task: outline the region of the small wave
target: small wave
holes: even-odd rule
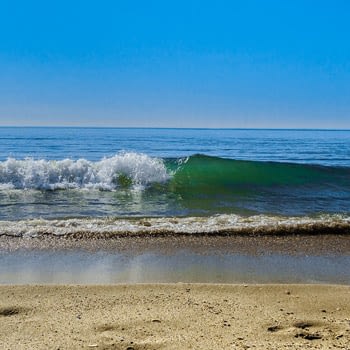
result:
[[[45,236],[60,237],[69,237],[82,239],[95,238],[110,238],[126,236],[139,236],[190,235],[272,235],[279,236],[301,234],[313,235],[324,234],[350,234],[350,217],[337,214],[333,215],[324,215],[316,217],[286,217],[259,215],[246,217],[232,214],[230,215],[217,215],[209,217],[188,217],[176,218],[172,217],[158,218],[138,218],[131,219],[109,218],[64,219],[56,220],[46,220],[42,219],[17,221],[0,221],[0,236],[21,237],[41,237]]]
[[[150,157],[144,154],[123,152],[111,157],[103,159],[97,162],[92,162],[85,159],[74,160],[68,159],[56,161],[57,160],[37,160],[30,158],[19,160],[12,158],[0,163],[0,189],[28,189],[49,190],[79,188],[93,188],[103,190],[113,190],[119,187],[142,187],[154,182],[165,182],[169,177],[165,165],[161,159]]]

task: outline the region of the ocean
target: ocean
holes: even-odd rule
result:
[[[350,131],[318,130],[201,129],[98,128],[4,127],[0,129],[0,234],[22,236],[54,235],[111,236],[124,233],[185,234],[207,233],[225,234],[231,232],[245,233],[344,232],[350,228]]]

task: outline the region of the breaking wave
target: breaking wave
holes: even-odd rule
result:
[[[0,163],[0,196],[2,208],[0,218],[26,217],[34,215],[53,218],[64,215],[79,216],[149,216],[155,215],[196,216],[220,214],[263,214],[296,215],[350,213],[350,168],[304,164],[237,160],[201,155],[195,155],[185,158],[172,158],[164,159],[152,157],[141,153],[124,152],[94,162],[86,159],[40,160],[29,158],[21,160],[10,158]]]
[[[350,168],[288,163],[236,160],[202,155],[194,155],[186,158],[163,159],[151,157],[141,153],[123,152],[111,157],[107,157],[95,162],[84,159],[44,160],[36,160],[32,158],[21,160],[10,158],[0,163],[0,189],[29,189],[48,190],[82,188],[92,188],[104,190],[113,190],[119,187],[138,186],[144,186],[154,183],[164,183],[170,180],[168,190],[172,191],[205,193],[224,192],[241,188],[251,188],[284,186],[289,188],[298,187],[308,188],[323,187],[334,189],[350,190]]]
[[[144,186],[154,182],[165,182],[169,177],[165,166],[162,159],[152,158],[144,154],[136,153],[120,153],[112,157],[103,159],[97,162],[89,161],[85,159],[73,160],[69,159],[61,160],[37,160],[30,158],[19,160],[12,158],[0,163],[0,189],[29,189],[48,190],[81,188],[93,188],[103,190],[113,190],[119,187],[140,186]]]

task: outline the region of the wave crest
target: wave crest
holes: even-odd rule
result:
[[[103,190],[114,190],[120,187],[130,186],[137,187],[142,187],[155,182],[165,182],[169,177],[166,168],[162,160],[157,158],[153,158],[141,153],[123,152],[96,162],[89,161],[85,159],[74,160],[70,159],[58,160],[37,160],[30,158],[19,160],[12,158],[0,163],[0,189],[31,189],[48,190],[78,188],[93,188]]]

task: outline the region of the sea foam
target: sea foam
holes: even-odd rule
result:
[[[27,158],[23,160],[18,160],[13,158],[9,158],[5,161],[0,163],[0,189],[27,189],[50,190],[76,188],[93,188],[103,190],[114,190],[122,186],[131,186],[135,188],[139,188],[154,182],[164,182],[170,177],[162,160],[157,158],[153,158],[144,154],[129,152],[121,152],[112,157],[102,159],[96,162],[89,161],[85,159],[74,160],[70,159],[58,160],[50,160]]]
[[[233,214],[228,215],[224,214],[207,217],[190,217],[128,218],[115,218],[111,217],[99,218],[84,218],[49,220],[42,219],[11,221],[0,221],[0,236],[19,237],[71,237],[79,239],[94,238],[108,238],[128,236],[154,236],[203,235],[266,235],[279,236],[305,234],[309,235],[342,234],[348,235],[350,228],[350,217],[345,215],[322,215],[315,217],[288,217],[259,215],[246,217]]]

